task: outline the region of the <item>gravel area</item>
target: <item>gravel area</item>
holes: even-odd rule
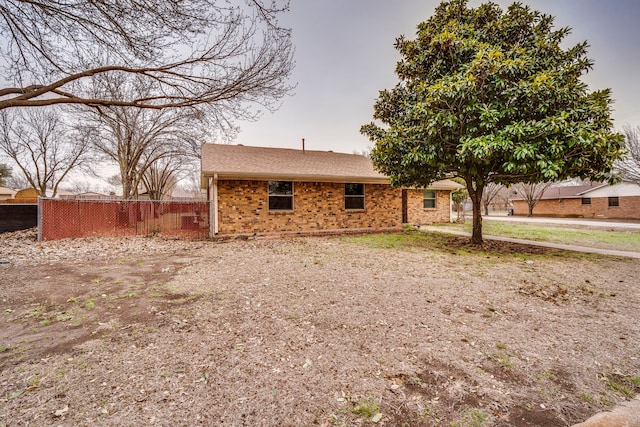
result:
[[[39,243],[30,231],[0,234],[0,425],[103,426],[130,425],[185,426],[189,425],[272,426],[412,425],[507,426],[571,425],[632,398],[640,391],[640,263],[634,260],[491,242],[483,248],[468,246],[464,238],[425,233],[337,237],[218,241],[189,241],[145,237],[76,239]]]

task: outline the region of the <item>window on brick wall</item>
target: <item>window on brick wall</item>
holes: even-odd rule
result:
[[[268,195],[269,211],[282,211],[293,210],[293,183],[290,181],[268,181]]]
[[[591,203],[591,198],[583,197],[582,200],[582,205],[590,205]]]
[[[345,183],[345,194],[344,199],[345,205],[345,209],[357,210],[361,210],[365,208],[365,201],[364,184],[360,183]]]
[[[608,206],[611,207],[618,207],[619,205],[619,198],[617,197],[609,197],[608,200]]]
[[[423,193],[423,207],[426,209],[431,209],[436,208],[436,192],[433,190],[429,190],[425,189]]]

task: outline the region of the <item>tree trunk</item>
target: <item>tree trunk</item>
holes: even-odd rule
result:
[[[471,243],[480,245],[483,243],[482,232],[482,198],[484,186],[477,183],[475,189],[473,185],[472,178],[465,179],[467,185],[467,189],[472,202],[472,230]]]
[[[528,217],[533,217],[533,213],[534,205],[528,205]]]
[[[489,204],[484,204],[484,211],[485,216],[488,216],[489,214]]]
[[[472,202],[472,210],[473,214],[472,223],[472,229],[471,244],[483,244],[482,232],[481,197],[481,193],[479,197],[476,190],[476,194],[471,196]]]

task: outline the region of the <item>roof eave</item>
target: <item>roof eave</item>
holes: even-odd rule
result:
[[[390,180],[386,177],[382,176],[378,177],[372,176],[350,176],[328,175],[314,175],[302,174],[280,173],[282,174],[266,173],[238,172],[230,172],[202,171],[202,177],[210,177],[217,176],[217,180],[283,180],[313,182],[350,182],[376,184],[389,184]]]
[[[608,186],[609,184],[606,183],[592,188],[590,188],[582,192],[576,194],[576,196],[581,196],[585,194]]]

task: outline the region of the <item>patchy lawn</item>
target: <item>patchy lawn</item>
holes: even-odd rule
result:
[[[640,264],[635,260],[562,252],[490,241],[482,250],[466,245],[465,240],[446,235],[409,233],[336,238],[307,238],[218,242],[185,242],[158,238],[84,239],[38,243],[30,236],[14,240],[0,234],[0,265],[0,419],[8,425],[321,425],[501,426],[570,425],[634,396],[640,391]]]
[[[489,220],[483,222],[483,234],[487,235],[546,242],[624,251],[640,252],[640,230],[636,229],[627,230],[613,229],[607,230],[586,225],[574,226],[568,226],[556,224],[543,224],[498,222]],[[472,222],[468,221],[463,224],[447,224],[438,226],[449,230],[472,232]]]

